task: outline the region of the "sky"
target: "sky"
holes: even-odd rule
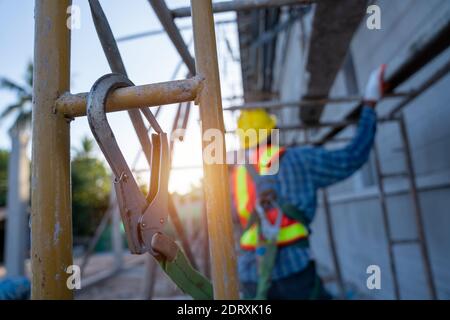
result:
[[[27,62],[33,59],[34,29],[34,0],[0,0],[0,76],[22,83]],[[130,79],[137,85],[171,80],[171,76],[180,60],[177,52],[165,33],[157,35],[119,43],[119,48]],[[71,93],[87,92],[95,81],[110,70],[95,32],[87,0],[73,0],[73,5],[78,6],[80,10],[80,28],[72,30],[71,65]],[[199,124],[198,106],[193,106],[185,142],[176,143],[173,164],[173,168],[186,167],[198,167],[193,169],[173,170],[169,189],[181,193],[189,191],[191,184],[197,184],[202,175],[201,164],[201,134]],[[160,24],[147,0],[100,0],[113,32],[116,38],[145,31],[161,29]],[[242,96],[241,75],[239,63],[233,60],[232,56],[239,57],[238,37],[235,23],[216,25],[216,32],[222,93],[223,97]],[[108,118],[122,151],[130,166],[140,148],[136,135],[126,112],[109,114]],[[82,138],[86,136],[93,138],[86,117],[75,119],[71,125],[71,150],[76,150],[80,148]],[[165,106],[158,119],[163,129],[170,130],[176,109],[175,105]],[[9,149],[10,145],[8,133],[13,118],[0,122],[0,148]],[[0,111],[15,101],[15,95],[5,90],[0,90]],[[189,5],[189,0],[166,0],[167,5],[172,8]],[[234,129],[236,116],[226,112],[224,118],[226,127]],[[215,21],[236,19],[234,12],[215,15]],[[235,149],[237,145],[236,138],[227,136],[227,150]],[[186,43],[192,42],[192,32],[190,28],[181,32]],[[191,26],[190,18],[177,19],[178,26]],[[183,66],[177,75],[176,79],[183,79],[188,70]],[[141,156],[136,168],[147,169],[145,159]],[[98,147],[95,154],[104,159]],[[231,44],[231,52],[227,49],[226,40]],[[227,106],[230,102],[224,100],[223,105]],[[141,177],[145,182],[148,177],[145,175]],[[193,56],[193,45],[189,45]]]

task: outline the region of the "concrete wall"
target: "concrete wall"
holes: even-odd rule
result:
[[[424,215],[424,225],[439,298],[449,299],[450,295],[450,127],[447,122],[450,117],[450,77],[447,76],[407,106],[405,117],[412,148],[412,157],[419,187],[421,207]],[[373,178],[373,160],[352,177],[329,189],[333,222],[336,235],[338,252],[345,281],[354,286],[364,295],[373,298],[394,298],[390,272],[386,238],[381,218],[381,211],[374,178]],[[450,0],[386,0],[374,2],[380,6],[382,14],[382,30],[368,30],[364,20],[353,38],[351,49],[360,93],[362,93],[370,71],[382,63],[388,63],[388,70],[394,70],[418,47],[450,19]],[[280,37],[278,59],[275,69],[277,74],[274,89],[279,91],[281,99],[292,100],[300,97],[305,48],[304,41],[309,36],[308,22],[313,14],[305,16],[303,23],[299,22],[292,27],[286,49],[282,49],[282,37]],[[395,178],[384,181],[388,192],[388,202],[389,218],[395,239],[415,238],[416,232],[411,201],[405,178]],[[398,267],[401,293],[402,298],[428,298],[420,252],[416,245],[403,245],[395,248],[395,256]],[[382,170],[386,173],[405,171],[404,157],[398,127],[393,124],[380,124],[377,133],[377,142],[381,152]],[[319,208],[313,227],[313,249],[319,263],[327,268],[332,266],[322,210]],[[406,90],[417,87],[438,68],[450,59],[449,49],[413,77],[398,90]],[[382,290],[366,289],[366,267],[371,264],[380,265],[382,273]],[[353,106],[349,105],[327,106],[323,116],[324,120],[339,119]],[[298,123],[298,110],[290,109],[277,113],[282,124]],[[337,76],[331,95],[340,96],[348,94],[342,71]],[[377,111],[380,116],[387,113],[399,100],[391,100],[379,104]],[[303,139],[300,132],[283,135],[284,143]],[[343,135],[351,136],[352,130],[346,130]],[[313,137],[321,132],[311,132]]]

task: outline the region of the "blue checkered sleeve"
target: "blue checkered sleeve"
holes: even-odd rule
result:
[[[310,148],[306,154],[306,159],[312,180],[316,188],[322,188],[347,178],[360,168],[368,159],[375,135],[376,127],[376,115],[373,109],[369,107],[366,107],[362,110],[356,134],[350,143],[345,148],[333,151],[330,151],[323,148]]]

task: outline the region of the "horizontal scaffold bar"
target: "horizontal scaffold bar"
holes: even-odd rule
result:
[[[120,88],[111,93],[106,104],[106,112],[116,112],[135,108],[157,106],[191,101],[195,100],[203,82],[203,77],[199,76],[183,80],[179,80],[167,82]],[[88,93],[81,93],[77,94],[65,93],[59,97],[56,103],[56,112],[63,113],[66,117],[71,118],[78,117],[86,115],[86,103]]]
[[[311,4],[316,1],[310,0],[233,0],[229,1],[225,1],[217,2],[213,3],[213,13],[220,13],[232,11],[241,11],[246,10],[259,9],[271,7],[278,7],[288,5]],[[191,16],[191,7],[182,7],[171,10],[172,16],[175,18],[180,18],[187,17]]]
[[[278,109],[287,108],[301,107],[306,106],[313,106],[327,104],[345,104],[351,102],[363,102],[363,97],[359,96],[346,96],[342,97],[308,98],[303,98],[302,100],[280,101],[268,101],[252,102],[241,105],[232,106],[223,108],[228,111],[262,109],[274,110]],[[411,92],[407,92],[391,93],[383,97],[383,99],[394,98],[408,97],[414,94],[412,90]]]
[[[313,123],[309,124],[305,123],[290,125],[281,126],[276,128],[281,131],[290,131],[310,129],[317,128],[325,128],[344,127],[356,125],[360,122],[357,118],[353,120],[331,121],[322,121],[318,123]],[[377,120],[378,123],[393,122],[399,120],[395,117],[379,117]],[[226,134],[237,134],[237,129],[226,130]]]

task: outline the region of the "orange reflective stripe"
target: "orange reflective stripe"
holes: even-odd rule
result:
[[[250,214],[247,207],[249,200],[249,194],[247,186],[247,174],[246,170],[244,166],[240,166],[236,168],[235,187],[235,195],[236,207],[239,215],[241,219],[245,221],[249,218]]]

